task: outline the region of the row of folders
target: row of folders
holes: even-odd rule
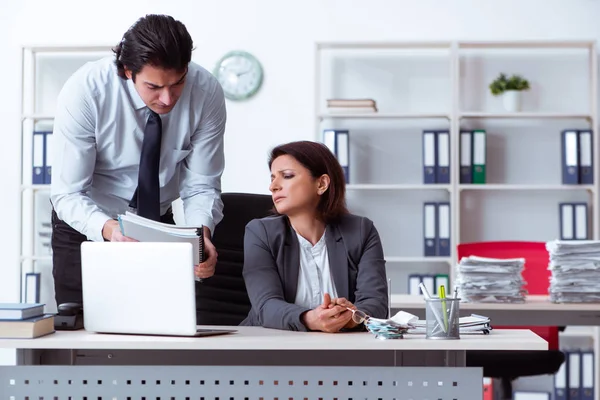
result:
[[[446,257],[450,257],[451,215],[450,202],[423,202],[423,219],[424,257],[437,257],[441,256]],[[559,216],[560,240],[589,240],[589,225],[588,204],[581,202],[569,203],[563,202],[559,204]]]
[[[577,130],[569,129],[561,132],[562,184],[593,184],[594,180],[593,171],[593,130]],[[451,173],[450,161],[451,157],[450,146],[450,132],[446,130],[424,130],[422,135],[423,139],[423,184],[449,184]],[[487,135],[486,130],[478,129],[469,131],[460,131],[460,184],[486,184],[486,149]],[[348,130],[324,130],[323,135],[323,142],[336,156],[344,171],[346,183],[350,183],[349,170],[349,150],[350,142]]]
[[[589,130],[570,130],[561,131],[562,184],[594,184],[593,167],[593,132]],[[460,132],[460,184],[486,184],[486,149],[487,135],[484,129]],[[450,183],[450,154],[449,131],[423,131],[423,178],[425,184],[440,183]]]
[[[564,352],[565,356],[565,360],[556,374],[554,381],[554,399],[557,400],[594,400],[594,353],[590,351],[568,350]]]
[[[33,134],[32,157],[32,184],[51,184],[52,155],[52,146],[53,138],[52,131],[34,131]]]

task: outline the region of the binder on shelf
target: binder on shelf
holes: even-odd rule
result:
[[[436,175],[436,146],[437,148],[436,139],[436,131],[423,131],[423,180],[423,184],[433,184],[437,182]]]
[[[425,202],[423,212],[423,223],[424,245],[424,255],[428,257],[437,255],[437,219],[437,204],[433,202]]]
[[[567,380],[568,360],[565,360],[561,365],[554,377],[554,395],[555,393],[554,400],[568,400],[568,394],[567,392],[568,388],[567,384]]]
[[[574,234],[576,240],[588,240],[588,205],[585,203],[573,203],[574,211],[574,228],[575,236]]]
[[[561,147],[562,157],[562,178],[563,184],[579,184],[579,163],[578,140],[578,132],[574,130],[564,130],[562,133]]]
[[[584,351],[580,353],[581,361],[581,382],[580,386],[581,400],[594,400],[594,353],[589,351]]]
[[[51,184],[52,167],[53,157],[53,131],[44,132],[44,142],[45,140],[44,149],[44,184]]]
[[[26,273],[25,278],[25,284],[24,303],[40,303],[40,293],[41,273]]]
[[[481,129],[472,131],[472,183],[475,184],[486,184],[486,131]]]
[[[323,142],[337,158],[343,170],[345,177],[346,184],[350,183],[349,174],[349,130],[324,130],[323,135]]]
[[[575,239],[575,209],[573,203],[559,203],[559,218],[560,240],[571,240]]]
[[[32,184],[44,184],[45,166],[45,136],[44,132],[40,131],[33,131],[32,154]]]
[[[413,295],[418,295],[420,294],[420,290],[419,285],[421,282],[421,276],[417,274],[410,274],[408,278],[408,294]]]
[[[449,131],[438,131],[436,141],[437,158],[436,169],[436,183],[449,184],[450,182],[450,146]]]
[[[580,130],[578,133],[579,155],[579,184],[594,184],[593,163],[593,139],[592,130]]]
[[[581,357],[579,351],[569,351],[565,353],[568,362],[568,368],[567,375],[568,399],[580,399],[581,375]]]
[[[472,184],[472,133],[469,131],[461,131],[460,136],[460,184]]]
[[[447,274],[436,274],[434,278],[435,278],[435,289],[434,294],[439,295],[440,291],[439,290],[440,286],[444,286],[448,292],[451,292],[449,285],[449,275]]]
[[[437,255],[450,257],[450,202],[439,202],[437,205]]]
[[[434,293],[435,289],[435,277],[432,275],[421,275],[421,281],[429,293]],[[421,290],[419,293],[422,294]]]

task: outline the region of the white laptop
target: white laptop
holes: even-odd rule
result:
[[[188,243],[126,242],[85,242],[81,244],[84,326],[86,330],[101,333],[139,334],[185,336],[207,336],[230,333],[237,330],[223,329],[199,329],[196,325],[195,286],[193,267],[192,245]]]

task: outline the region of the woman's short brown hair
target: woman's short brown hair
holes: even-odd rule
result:
[[[337,220],[343,215],[349,213],[346,207],[345,190],[345,177],[341,166],[335,156],[324,144],[310,141],[296,141],[277,146],[271,151],[268,162],[269,169],[276,158],[283,155],[290,155],[311,172],[312,177],[316,179],[327,173],[330,178],[330,184],[328,189],[321,197],[317,210],[320,217],[326,224]]]

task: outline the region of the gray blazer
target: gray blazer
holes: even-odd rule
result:
[[[308,331],[300,319],[301,314],[309,309],[294,304],[297,290],[300,263],[299,242],[286,216],[276,216],[253,220],[246,225],[244,243],[244,258],[243,275],[252,307],[247,318],[239,325],[260,326],[270,328],[299,331]],[[326,242],[331,272],[338,296],[348,299],[359,309],[376,318],[386,318],[388,311],[388,298],[384,254],[378,233],[370,219],[353,215],[345,215],[337,224],[331,224],[326,227]]]

